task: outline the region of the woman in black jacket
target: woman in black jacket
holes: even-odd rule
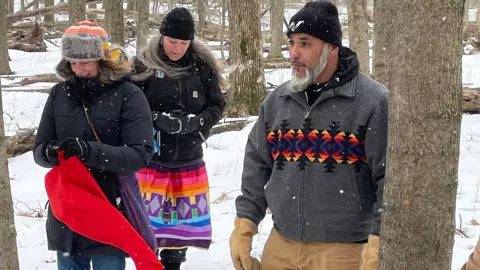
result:
[[[225,105],[221,87],[227,87],[227,82],[221,75],[224,70],[206,46],[194,39],[194,20],[186,8],[176,8],[168,13],[160,27],[161,36],[152,38],[147,46],[135,60],[133,82],[145,92],[152,112],[156,145],[155,153],[148,167],[140,171],[137,175],[153,228],[158,240],[159,247],[163,248],[160,254],[162,263],[167,270],[180,269],[180,264],[185,261],[187,246],[208,249],[211,242],[211,228],[209,208],[209,192],[208,179],[203,158],[203,150],[202,145],[209,135],[210,130],[221,118]]]
[[[134,173],[147,165],[153,153],[153,141],[151,137],[152,121],[148,103],[142,91],[128,81],[131,67],[127,60],[122,61],[116,57],[124,53],[117,50],[110,51],[108,43],[108,35],[100,26],[88,21],[75,24],[66,30],[62,40],[62,59],[57,68],[57,74],[66,80],[53,87],[45,105],[35,141],[34,152],[35,162],[41,166],[50,168],[59,164],[58,152],[63,150],[66,158],[76,156],[84,163],[111,204],[122,212],[122,205],[116,173]],[[125,270],[125,253],[121,250],[85,237],[74,232],[54,216],[49,207],[46,229],[49,250],[57,251],[58,270],[79,270],[90,269],[91,262],[94,269],[105,270]],[[89,125],[85,112],[88,114],[95,131]],[[95,132],[100,142],[96,139]]]

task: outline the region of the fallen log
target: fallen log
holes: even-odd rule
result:
[[[55,23],[47,22],[41,22],[40,21],[39,26],[47,29],[58,29],[63,31],[68,27],[70,26],[69,22],[65,21],[60,21],[58,22],[53,22]],[[33,23],[25,23],[11,26],[7,26],[7,30],[10,31],[15,31],[28,30],[35,26],[35,22],[31,22]]]
[[[474,113],[480,113],[480,88],[464,88],[462,92],[462,106],[463,112]]]
[[[35,129],[28,129],[24,130],[21,130],[13,136],[7,136],[5,141],[7,156],[8,158],[17,156],[25,153],[32,150],[34,145],[35,135],[34,136]]]
[[[7,45],[8,49],[12,49],[24,51],[29,52],[45,52],[47,48],[46,44],[43,40],[43,32],[42,28],[40,28],[38,24],[35,24],[33,28],[29,31],[19,31],[12,34],[11,40],[7,40]]]

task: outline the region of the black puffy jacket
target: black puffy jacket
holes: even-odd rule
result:
[[[157,76],[153,75],[143,81],[132,81],[144,91],[152,111],[164,113],[168,113],[179,110],[185,113],[202,117],[204,120],[204,125],[198,129],[188,134],[173,134],[161,133],[160,140],[160,152],[153,155],[152,160],[158,161],[164,164],[177,166],[201,159],[203,158],[203,154],[202,143],[208,138],[211,128],[221,119],[223,111],[225,107],[225,101],[217,80],[212,68],[203,61],[196,59],[192,52],[188,52],[180,61],[173,63],[182,66],[187,66],[191,65],[190,72],[188,75],[179,79],[171,79],[161,75]],[[138,59],[134,59],[134,73],[142,73],[147,69],[143,63]]]
[[[116,176],[116,172],[133,173],[147,166],[153,153],[153,141],[151,137],[152,123],[151,115],[148,103],[143,92],[134,85],[122,79],[128,74],[119,74],[103,69],[101,78],[108,78],[115,82],[108,84],[95,79],[78,79],[73,74],[67,61],[62,61],[56,69],[66,80],[53,87],[45,105],[35,140],[34,153],[34,159],[38,165],[49,168],[53,166],[45,156],[45,147],[48,142],[54,140],[60,141],[68,137],[77,137],[86,141],[90,147],[90,154],[84,162],[112,205],[122,211],[122,205],[117,203],[117,199],[120,195]],[[66,252],[75,256],[83,256],[104,255],[121,256],[126,254],[117,248],[99,243],[73,232],[63,223],[54,217],[49,208],[46,227],[48,244],[50,250]],[[84,113],[82,102],[86,104],[89,116],[102,143],[97,142]]]

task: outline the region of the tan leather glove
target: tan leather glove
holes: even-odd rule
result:
[[[471,255],[470,255],[469,259],[465,265],[460,269],[463,270],[476,270],[480,269],[480,242],[479,240],[475,249]]]
[[[368,242],[366,246],[365,246],[363,263],[362,270],[376,270],[378,269],[378,265],[379,243],[379,237],[375,235],[369,235]]]
[[[231,235],[230,240],[230,251],[233,264],[236,270],[260,270],[260,264],[258,260],[251,257],[250,253],[252,249],[252,245],[253,237],[257,232],[258,228],[251,220],[244,218],[238,218],[238,216],[235,220],[235,227]]]

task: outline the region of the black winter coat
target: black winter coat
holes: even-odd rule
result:
[[[182,66],[187,66],[191,64],[190,74],[180,79],[171,79],[166,77],[161,74],[154,75],[143,81],[132,81],[144,91],[152,111],[168,113],[176,110],[180,110],[188,114],[192,114],[204,118],[204,125],[191,133],[187,134],[173,134],[161,133],[160,152],[153,155],[152,159],[166,165],[180,166],[203,158],[203,154],[202,143],[208,138],[211,128],[221,119],[223,111],[225,107],[225,101],[217,80],[212,68],[203,61],[196,59],[192,52],[188,52],[180,61],[172,63]],[[141,61],[134,59],[134,73],[139,73],[143,72],[147,69]]]
[[[34,152],[35,163],[47,168],[53,167],[45,156],[45,147],[48,142],[54,140],[60,141],[68,137],[77,137],[85,140],[90,147],[90,153],[84,162],[112,205],[122,211],[123,205],[117,204],[117,200],[120,196],[115,172],[135,172],[145,167],[150,160],[153,153],[153,142],[151,137],[152,123],[151,115],[148,103],[143,92],[131,83],[120,79],[127,74],[116,74],[107,70],[101,70],[116,82],[112,84],[107,84],[95,79],[77,79],[72,73],[68,63],[62,61],[56,70],[68,80],[53,87],[45,105],[35,141]],[[46,225],[49,250],[67,252],[75,256],[86,256],[101,255],[122,256],[127,254],[114,247],[99,243],[75,233],[64,224],[53,216],[50,208]],[[95,137],[88,124],[82,105],[82,100],[86,105],[89,116],[102,143],[96,142]]]

